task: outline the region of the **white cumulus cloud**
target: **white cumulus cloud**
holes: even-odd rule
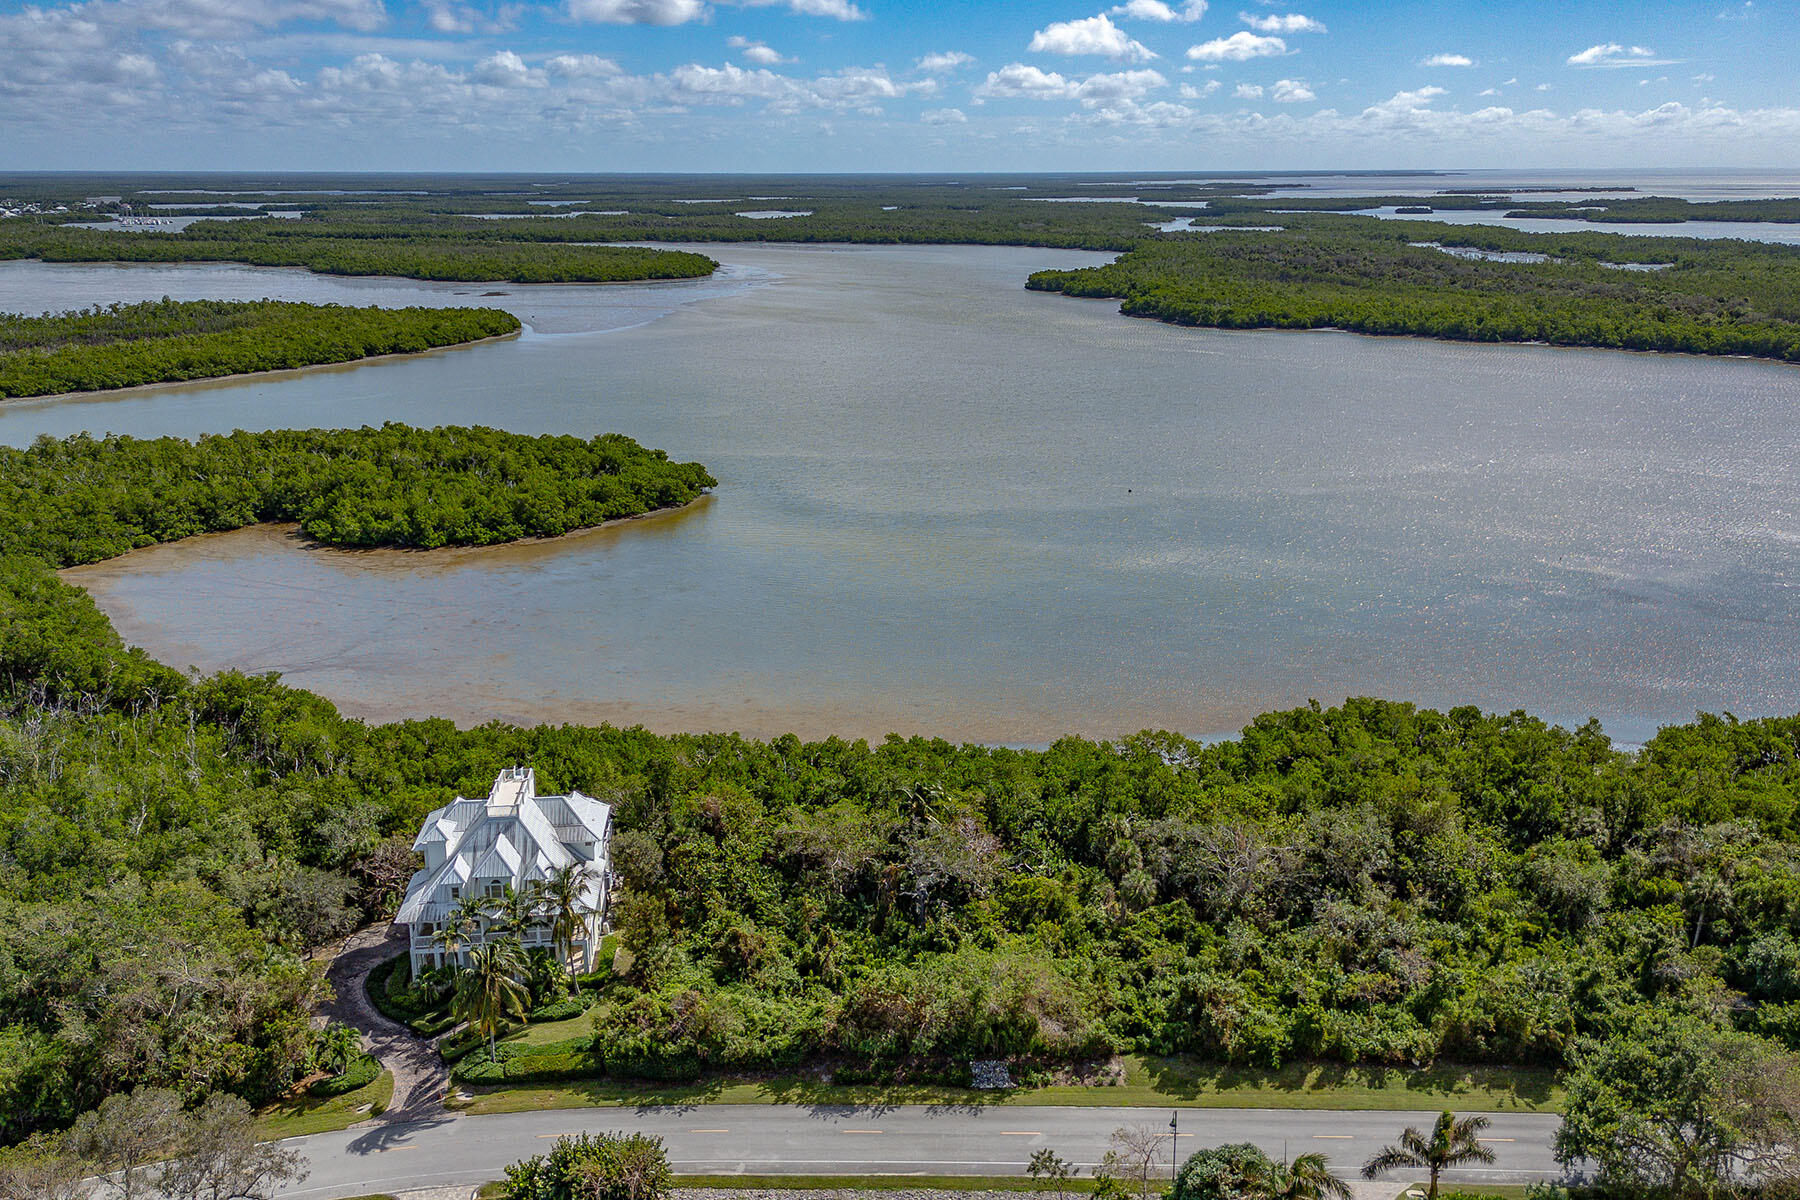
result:
[[[1073,79],[1056,72],[1046,72],[1029,64],[1013,63],[991,73],[974,92],[977,99],[1016,98],[1047,100],[1066,99],[1079,101],[1088,106],[1126,99],[1136,99],[1153,90],[1167,86],[1167,79],[1157,71],[1146,69],[1093,75],[1083,79]]]
[[[1327,27],[1315,19],[1298,13],[1274,14],[1260,17],[1249,13],[1240,13],[1240,21],[1254,29],[1265,34],[1302,33],[1327,33]]]
[[[779,4],[799,15],[831,18],[843,21],[859,21],[868,19],[868,14],[848,0],[739,0],[748,7],[766,7]]]
[[[745,60],[759,65],[770,66],[792,61],[765,43],[738,35],[734,35],[727,40],[728,47],[738,50]]]
[[[471,74],[475,82],[493,87],[519,87],[543,83],[542,74],[531,71],[517,53],[510,51],[499,51],[477,62]]]
[[[1475,66],[1474,60],[1465,55],[1456,53],[1439,53],[1421,60],[1420,65],[1428,68],[1439,67],[1466,68]]]
[[[1206,0],[1186,0],[1178,10],[1162,0],[1128,0],[1108,11],[1110,15],[1131,19],[1164,22],[1192,22],[1200,20],[1207,10]]]
[[[968,123],[968,117],[960,109],[954,108],[929,109],[922,112],[920,119],[924,124],[937,126],[964,124]]]
[[[602,78],[621,74],[621,68],[613,60],[590,54],[563,54],[550,57],[544,64],[548,74],[566,79],[585,79]]]
[[[1659,58],[1653,49],[1641,46],[1626,46],[1615,42],[1594,45],[1569,57],[1566,62],[1572,66],[1592,68],[1616,68],[1672,65],[1680,60]]]
[[[1288,51],[1285,41],[1279,37],[1257,35],[1243,30],[1226,37],[1216,39],[1190,47],[1186,53],[1189,59],[1206,62],[1245,61],[1256,58],[1286,55]]]
[[[705,18],[708,9],[703,0],[566,0],[565,9],[568,16],[576,21],[613,24],[674,26]]]
[[[960,51],[948,51],[927,54],[917,60],[916,69],[925,74],[942,74],[952,72],[975,62],[974,56]]]
[[[1278,103],[1301,103],[1316,100],[1316,95],[1304,81],[1288,79],[1277,80],[1273,87],[1272,94],[1273,100]]]
[[[1182,84],[1179,90],[1180,98],[1187,100],[1195,100],[1209,97],[1220,89],[1223,85],[1217,79],[1207,81],[1203,86],[1197,86],[1190,84]]]
[[[1094,55],[1121,62],[1141,62],[1156,58],[1155,52],[1127,35],[1102,14],[1091,18],[1053,23],[1035,33],[1028,47],[1032,53],[1053,53],[1067,56]]]

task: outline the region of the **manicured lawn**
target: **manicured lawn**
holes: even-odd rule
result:
[[[591,1036],[593,1030],[592,1013],[583,1013],[570,1018],[531,1024],[505,1037],[503,1041],[530,1046],[542,1046],[575,1038]]]
[[[795,1077],[753,1081],[714,1080],[689,1085],[620,1083],[612,1081],[466,1088],[474,1096],[466,1110],[478,1113],[615,1105],[721,1103],[1053,1105],[1407,1110],[1556,1111],[1563,1095],[1551,1072],[1540,1069],[1440,1066],[1420,1071],[1365,1069],[1302,1063],[1271,1072],[1213,1066],[1180,1059],[1145,1059],[1128,1057],[1125,1081],[1117,1086],[1055,1086],[995,1094],[937,1086],[838,1086]]]
[[[374,1081],[364,1087],[337,1097],[319,1098],[304,1094],[277,1103],[259,1113],[256,1125],[257,1136],[265,1141],[340,1130],[384,1111],[392,1098],[394,1083],[392,1073],[384,1070]],[[367,1111],[357,1111],[366,1105],[373,1106]]]

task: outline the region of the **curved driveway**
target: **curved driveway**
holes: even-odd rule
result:
[[[278,1195],[319,1200],[432,1186],[473,1185],[503,1177],[504,1165],[546,1150],[560,1136],[584,1131],[637,1130],[663,1137],[674,1169],[681,1173],[1006,1175],[1021,1173],[1032,1152],[1046,1146],[1090,1172],[1105,1152],[1110,1134],[1121,1125],[1147,1125],[1167,1133],[1170,1110],[1138,1108],[987,1106],[873,1107],[710,1104],[686,1107],[572,1109],[474,1117],[450,1115],[404,1123],[369,1125],[287,1141],[310,1160],[311,1176]],[[1273,1156],[1324,1152],[1340,1175],[1355,1177],[1363,1161],[1410,1124],[1429,1128],[1432,1112],[1180,1109],[1180,1156],[1221,1143],[1251,1141]],[[1497,1157],[1493,1167],[1449,1172],[1445,1178],[1465,1182],[1521,1182],[1560,1175],[1549,1148],[1560,1118],[1552,1114],[1494,1114],[1486,1136]]]

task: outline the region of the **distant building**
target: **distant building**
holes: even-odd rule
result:
[[[563,796],[538,796],[532,768],[508,768],[500,773],[485,801],[460,798],[428,815],[412,847],[424,856],[424,867],[413,875],[394,923],[408,927],[413,974],[445,963],[446,957],[460,961],[469,947],[503,935],[493,910],[465,923],[459,936],[447,943],[440,933],[469,896],[491,904],[503,897],[508,886],[521,895],[573,863],[587,867],[579,908],[584,922],[573,938],[570,968],[578,973],[593,970],[604,926],[610,883],[611,806],[576,792]],[[553,945],[548,918],[523,928],[504,930],[504,936],[519,936],[526,947]]]

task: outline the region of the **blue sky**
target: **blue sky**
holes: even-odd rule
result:
[[[1373,4],[1208,0],[1062,0],[1013,4],[884,0],[114,0],[29,4],[0,0],[0,169],[707,171],[960,171],[1527,167],[1800,167],[1800,5],[1767,0],[1660,3]]]

